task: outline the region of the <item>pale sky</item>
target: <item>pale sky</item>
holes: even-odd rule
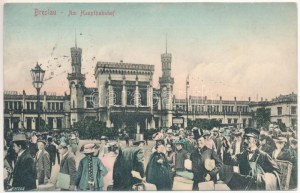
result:
[[[75,32],[76,28],[78,45],[83,51],[82,71],[86,74],[86,86],[95,87],[94,67],[98,61],[118,62],[122,60],[127,63],[148,64],[155,64],[154,87],[159,88],[158,77],[162,75],[161,68],[160,54],[165,52],[165,34],[168,34],[168,52],[172,54],[172,75],[175,79],[174,92],[177,98],[185,98],[185,81],[187,74],[190,74],[190,95],[206,95],[212,99],[221,97],[232,100],[236,96],[238,100],[256,99],[261,97],[271,99],[281,94],[297,93],[297,8],[296,3],[171,3],[167,4],[157,3],[144,3],[68,4],[26,4],[5,4],[4,9],[4,90],[23,92],[24,89],[28,94],[36,94],[31,82],[30,69],[34,67],[37,61],[42,64],[42,68],[46,70],[45,81],[42,91],[53,92],[60,96],[65,92],[69,93],[67,73],[71,72],[70,53],[70,48],[74,46]],[[80,16],[80,10],[114,11],[114,16]],[[35,9],[44,10],[56,10],[56,16],[34,16]],[[77,11],[77,15],[68,17],[69,10]]]

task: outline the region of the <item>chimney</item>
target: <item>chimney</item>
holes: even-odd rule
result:
[[[222,100],[222,96],[220,96],[220,100]]]
[[[236,97],[234,97],[235,102],[236,101]]]
[[[249,103],[251,101],[251,97],[249,97]]]
[[[263,101],[263,97],[261,97],[261,101]]]

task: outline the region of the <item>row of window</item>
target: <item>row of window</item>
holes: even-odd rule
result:
[[[291,114],[295,115],[296,113],[297,115],[297,107],[296,106],[292,106],[291,109]],[[277,115],[282,115],[283,114],[282,107],[277,107]]]
[[[120,89],[114,89],[113,95],[112,93],[111,96],[107,96],[106,99],[108,105],[108,101],[110,97],[112,100],[113,105],[122,105],[122,90]],[[147,90],[145,89],[140,89],[137,97],[138,99],[138,104],[141,106],[147,106]],[[135,105],[135,94],[136,94],[134,89],[127,89],[126,104],[127,105]],[[86,97],[86,107],[89,108],[93,108],[95,104],[95,102],[92,97]]]
[[[204,105],[192,105],[192,111],[201,112],[220,112],[220,106],[207,105],[206,110]],[[234,111],[234,106],[222,106],[222,112],[249,112],[249,107],[245,106],[237,106],[237,111]],[[186,105],[178,105],[177,104],[176,109],[186,111]]]
[[[18,109],[18,110],[22,109],[22,102],[20,101],[5,101],[5,109]],[[47,102],[47,110],[63,110],[64,108],[64,103],[62,102]],[[26,102],[26,104],[25,109],[32,110],[36,110],[37,108],[37,102]],[[43,106],[43,102],[41,102],[42,107]]]

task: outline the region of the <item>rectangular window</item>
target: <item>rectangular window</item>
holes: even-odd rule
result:
[[[282,107],[277,107],[277,109],[278,115],[282,115]]]
[[[57,128],[60,129],[62,128],[62,118],[57,118]]]
[[[60,105],[60,110],[63,110],[63,102],[61,102]]]
[[[293,126],[293,127],[297,125],[297,119],[291,119],[291,126]]]
[[[56,105],[56,110],[59,110],[59,102],[57,102]]]
[[[120,88],[114,88],[114,105],[122,105],[122,89]]]
[[[26,119],[26,128],[30,130],[32,129],[32,118],[28,117]]]
[[[231,120],[233,120],[229,118],[228,120],[228,124],[231,124]]]
[[[54,119],[50,117],[48,119],[48,125],[50,129],[53,129],[53,121]]]
[[[145,89],[140,89],[140,95],[141,105],[143,106],[147,106],[147,90]]]
[[[234,123],[236,124],[238,120],[239,119],[234,119]]]
[[[296,106],[292,106],[291,109],[291,114],[297,114],[297,107]]]
[[[30,110],[31,109],[30,106],[30,102],[26,102],[26,106],[27,104],[26,108]]]
[[[46,103],[48,104],[48,110],[51,110],[51,103],[50,102]]]

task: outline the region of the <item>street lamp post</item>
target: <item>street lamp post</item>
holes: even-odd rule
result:
[[[11,131],[13,128],[13,117],[14,113],[13,109],[9,109],[9,113],[11,122],[10,126],[11,128],[10,127]]]
[[[37,111],[38,119],[37,126],[36,130],[39,131],[40,127],[40,90],[43,84],[44,74],[45,74],[45,70],[42,70],[41,65],[40,65],[37,63],[34,69],[31,69],[32,83],[35,88],[36,88],[37,92]]]

